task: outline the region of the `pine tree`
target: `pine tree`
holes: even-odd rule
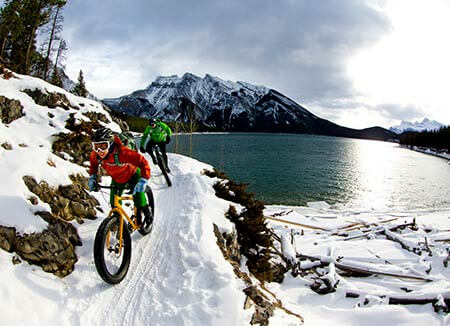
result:
[[[85,97],[87,97],[88,93],[85,83],[82,70],[80,70],[77,83],[71,91],[74,94],[78,96]]]
[[[28,74],[32,65],[40,60],[40,55],[36,49],[36,42],[37,32],[40,27],[48,23],[52,8],[60,4],[62,0],[6,0],[0,10],[0,56],[6,63],[9,68],[20,73]]]
[[[52,76],[50,82],[54,85],[61,87],[63,87],[61,75],[58,66],[61,66],[64,70],[64,66],[62,64],[63,60],[65,60],[65,52],[67,48],[65,40],[61,39],[59,45],[53,68]]]
[[[3,6],[0,10],[0,39],[1,45],[0,52],[0,56],[5,63],[12,68],[14,68],[15,64],[19,60],[15,60],[14,56],[15,48],[19,48],[24,39],[20,37],[24,34],[23,15],[18,14],[22,11],[23,3],[19,0],[6,0]]]
[[[51,16],[50,23],[46,31],[48,34],[48,39],[44,42],[47,47],[44,57],[44,64],[43,69],[41,77],[45,80],[47,80],[50,70],[51,57],[54,51],[55,51],[54,46],[55,41],[57,41],[61,39],[59,35],[63,28],[62,26],[64,19],[61,12],[63,7],[66,3],[66,0],[58,1],[52,11]],[[60,48],[59,46],[58,52]],[[57,64],[54,65],[57,66]]]

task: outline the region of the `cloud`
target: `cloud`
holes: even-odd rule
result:
[[[391,30],[390,22],[382,12],[376,9],[383,1],[335,0],[312,1],[302,0],[234,0],[222,1],[202,0],[190,1],[156,0],[149,1],[139,0],[69,1],[65,9],[65,36],[69,43],[69,61],[86,66],[74,67],[75,72],[80,69],[87,70],[86,77],[102,78],[93,72],[103,70],[104,78],[120,79],[120,75],[135,76],[135,85],[127,83],[128,87],[140,85],[145,88],[157,75],[182,74],[188,71],[202,76],[207,73],[231,80],[241,80],[274,88],[301,103],[351,97],[354,93],[353,85],[346,72],[346,63],[357,50],[374,43]],[[123,92],[111,85],[103,90],[100,86],[97,91],[99,96],[120,96],[127,92],[126,85]],[[93,69],[92,60],[98,65]],[[119,93],[111,94],[111,89]],[[106,83],[93,82],[99,85]]]

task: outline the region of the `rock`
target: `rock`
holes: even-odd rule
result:
[[[35,196],[31,196],[27,199],[34,205],[37,205],[38,203],[38,198]]]
[[[78,109],[76,106],[72,106],[70,102],[64,94],[60,93],[45,93],[38,89],[30,90],[32,89],[27,89],[23,91],[23,92],[30,96],[36,104],[50,108],[60,107],[66,110],[69,110],[69,108]]]
[[[100,121],[106,123],[110,123],[109,119],[107,118],[105,114],[97,112],[90,111],[83,114],[83,115],[87,116],[91,121]]]
[[[25,115],[23,112],[23,107],[20,102],[19,100],[12,100],[7,98],[3,96],[0,96],[0,117],[2,121],[4,124],[8,124],[17,119]]]
[[[96,219],[96,206],[99,204],[97,200],[89,195],[84,189],[87,183],[87,178],[77,175],[79,176],[70,176],[74,184],[60,186],[56,189],[50,187],[47,182],[42,181],[38,184],[34,178],[30,176],[24,176],[23,179],[25,184],[31,192],[32,192],[41,199],[40,200],[50,205],[52,213],[39,212],[38,215],[48,222],[55,218],[59,218],[68,221],[76,220],[82,222],[83,219]]]
[[[11,252],[15,242],[16,238],[16,230],[14,227],[10,227],[0,226],[0,248],[1,248],[6,251]]]
[[[6,150],[11,150],[13,149],[11,144],[10,144],[6,142],[5,142],[0,145]]]
[[[20,258],[16,255],[15,254],[12,258],[12,263],[15,265],[20,264],[22,262]]]
[[[75,251],[75,246],[81,245],[81,240],[72,224],[64,222],[54,217],[52,218],[47,215],[46,219],[51,220],[48,228],[40,233],[18,235],[18,240],[14,242],[13,250],[24,260],[28,262],[42,267],[44,271],[53,273],[60,277],[64,277],[73,271],[77,258]]]

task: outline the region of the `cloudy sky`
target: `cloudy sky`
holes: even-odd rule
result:
[[[207,73],[226,80],[243,81],[276,89],[319,116],[348,127],[361,128],[377,125],[389,127],[405,120],[412,122],[427,117],[450,125],[450,104],[447,98],[450,74],[450,43],[447,38],[450,27],[450,1],[446,0],[219,0],[69,0],[64,10],[64,35],[69,48],[66,64],[69,76],[75,81],[81,68],[89,90],[101,98],[121,96],[146,87],[159,75],[180,75],[190,72],[202,77]]]

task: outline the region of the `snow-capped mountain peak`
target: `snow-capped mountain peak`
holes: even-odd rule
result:
[[[288,97],[277,91],[264,86],[251,84],[247,82],[225,80],[213,75],[207,74],[202,78],[188,72],[181,77],[174,75],[165,77],[160,76],[146,88],[121,97],[104,99],[102,101],[114,111],[127,115],[145,118],[154,117],[167,121],[188,123],[194,120],[200,130],[227,131],[240,131],[302,133],[349,137],[358,138],[381,139],[396,138],[393,133],[381,128],[369,128],[362,130],[358,130],[342,127],[324,119],[318,117]]]
[[[418,132],[424,131],[426,130],[428,131],[437,130],[446,125],[434,120],[431,120],[425,117],[421,122],[417,121],[413,123],[407,121],[403,121],[398,125],[390,127],[389,130],[398,134],[409,131]]]
[[[157,77],[146,89],[136,91],[128,95],[112,99],[106,99],[102,101],[114,110],[130,115],[145,117],[156,117],[171,121],[177,120],[187,122],[190,112],[194,111],[195,119],[207,127],[228,130],[273,128],[273,126],[294,128],[299,126],[304,127],[304,117],[314,118],[315,116],[299,105],[281,94],[264,86],[250,84],[246,82],[225,80],[213,75],[207,74],[202,78],[188,72],[181,77],[177,75]]]

